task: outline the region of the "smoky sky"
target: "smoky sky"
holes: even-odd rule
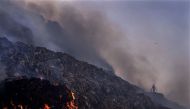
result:
[[[55,51],[60,51],[68,53],[79,59],[109,70],[113,70],[115,74],[126,80],[143,88],[148,91],[153,83],[155,83],[159,90],[170,98],[183,104],[187,104],[189,101],[189,64],[188,56],[189,58],[188,49],[189,45],[188,32],[188,14],[189,6],[188,2],[130,2],[124,1],[116,2],[62,2],[58,0],[43,0],[39,1],[35,0],[8,0],[10,1],[2,0],[0,6],[0,15],[6,18],[0,17],[0,30],[2,35],[14,41],[18,40],[30,44],[37,46],[43,46]],[[7,24],[7,26],[1,26]]]

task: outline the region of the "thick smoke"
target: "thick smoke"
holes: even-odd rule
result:
[[[9,19],[16,26],[11,28],[20,28],[15,32],[14,30],[12,35],[4,35],[12,40],[18,40],[23,41],[27,43],[39,46],[44,46],[56,51],[61,51],[66,52],[72,55],[81,60],[87,61],[91,63],[109,70],[113,70],[119,76],[129,81],[146,89],[150,88],[153,83],[158,84],[159,88],[164,90],[167,94],[169,93],[171,97],[182,102],[189,102],[188,95],[189,90],[187,86],[188,86],[188,71],[184,71],[180,66],[180,71],[175,70],[179,70],[179,66],[173,68],[173,72],[182,72],[181,78],[177,76],[180,74],[174,73],[171,75],[173,76],[158,72],[159,71],[148,57],[150,55],[139,54],[129,51],[133,51],[126,37],[126,33],[118,25],[113,23],[106,15],[106,13],[97,10],[92,8],[86,7],[76,2],[62,2],[50,0],[44,1],[26,0],[18,1],[14,2],[13,0],[9,2],[4,2],[1,6],[0,10],[8,13]],[[0,29],[4,34],[6,34],[13,31],[5,31]],[[169,78],[172,82],[167,83]],[[14,34],[20,32],[23,34]],[[149,52],[148,50],[143,52]],[[187,65],[189,63],[184,63]],[[25,30],[25,32],[21,31]]]

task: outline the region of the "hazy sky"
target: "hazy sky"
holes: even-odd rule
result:
[[[156,83],[158,84],[158,89],[165,92],[166,94],[175,93],[181,93],[185,92],[189,92],[189,90],[180,87],[170,86],[174,80],[176,84],[181,84],[186,83],[184,87],[189,87],[189,78],[190,74],[189,67],[190,69],[189,60],[189,53],[188,55],[189,47],[189,3],[187,2],[134,2],[128,3],[123,2],[119,3],[118,1],[117,6],[108,7],[113,11],[109,14],[114,16],[114,20],[121,24],[125,28],[126,32],[126,36],[130,41],[131,46],[135,53],[143,54],[147,57],[151,64],[157,72],[153,72],[158,74]],[[167,87],[172,88],[171,92],[167,92]],[[177,97],[182,100],[185,96],[180,96]]]
[[[163,93],[171,99],[178,101],[183,104],[188,104],[190,101],[189,86],[190,82],[189,79],[190,75],[189,52],[189,14],[190,2],[181,0],[182,1],[124,1],[126,0],[118,1],[106,1],[102,2],[98,1],[81,0],[80,2],[75,2],[71,0],[69,3],[61,2],[56,2],[60,0],[40,0],[17,0],[23,2],[18,2],[15,0],[10,0],[17,3],[18,7],[14,7],[6,5],[2,5],[2,8],[9,13],[13,19],[31,29],[34,36],[23,37],[17,36],[18,40],[26,39],[35,45],[44,46],[50,49],[67,52],[79,59],[101,66],[111,66],[117,75],[126,80],[147,90],[151,88],[152,84],[155,83],[159,91]],[[25,5],[23,1],[27,3]]]
[[[125,32],[125,36],[121,39],[127,39],[123,41],[123,46],[130,46],[130,51],[132,54],[144,56],[146,60],[148,60],[149,64],[145,63],[140,63],[138,60],[138,64],[144,65],[141,67],[145,68],[149,67],[150,69],[154,69],[152,73],[155,75],[156,73],[156,78],[155,82],[159,90],[172,98],[177,99],[171,95],[171,93],[176,94],[178,93],[189,92],[189,89],[183,87],[189,87],[190,80],[189,82],[190,73],[189,68],[190,68],[189,59],[189,42],[190,44],[189,35],[189,12],[190,5],[188,1],[169,1],[165,2],[157,1],[152,2],[144,1],[137,1],[133,2],[129,1],[119,1],[115,2],[105,2],[101,4],[95,4],[102,8],[98,8],[106,13],[114,22],[119,24]],[[185,102],[188,98],[184,95],[180,95],[176,98],[181,100]],[[144,87],[146,88],[150,87],[151,83],[150,82]],[[122,77],[126,74],[118,73]],[[176,84],[175,86],[170,84]],[[146,79],[151,79],[150,77]],[[182,84],[178,86],[177,84]]]

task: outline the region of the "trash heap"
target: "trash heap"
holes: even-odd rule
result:
[[[1,86],[0,93],[0,109],[78,109],[77,105],[76,104],[74,93],[70,90],[64,85],[60,85],[58,84],[54,85],[52,84],[47,80],[45,80],[37,78],[30,78],[30,79],[23,77],[7,79],[1,83],[0,88]]]

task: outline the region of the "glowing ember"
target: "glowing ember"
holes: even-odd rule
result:
[[[67,108],[70,109],[78,109],[78,108],[75,104],[75,96],[73,92],[71,91],[70,93],[71,97],[71,101],[69,102],[67,102]]]
[[[0,109],[78,109],[77,105],[75,104],[76,100],[75,94],[65,86],[60,84],[54,85],[56,84],[52,84],[47,80],[42,80],[39,78],[29,78],[31,79],[24,78],[20,78],[22,79],[18,79],[10,81],[5,81],[3,89],[7,91],[0,91]]]
[[[49,105],[47,104],[45,104],[44,107],[44,109],[50,109]]]
[[[71,90],[72,99],[75,100],[75,96],[73,92]]]
[[[18,105],[19,108],[22,109],[23,109],[23,106],[22,105]]]

